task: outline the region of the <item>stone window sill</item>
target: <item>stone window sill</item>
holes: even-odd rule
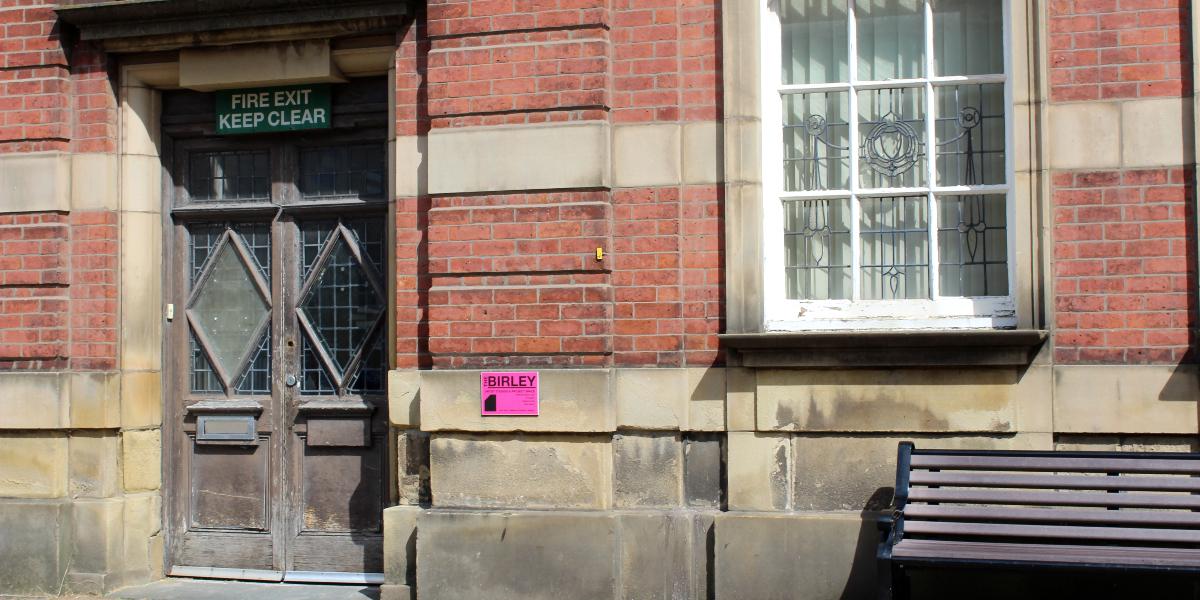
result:
[[[929,367],[1027,367],[1049,334],[1042,330],[940,330],[935,331],[839,331],[733,334],[723,334],[719,337],[723,346],[740,356],[742,365],[748,367],[808,367],[831,368]]]

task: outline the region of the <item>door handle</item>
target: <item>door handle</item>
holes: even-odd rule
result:
[[[285,379],[285,384],[289,387],[295,387],[298,383],[297,377],[293,374],[288,374]]]

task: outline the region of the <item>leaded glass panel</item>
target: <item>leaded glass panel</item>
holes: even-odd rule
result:
[[[269,327],[263,334],[253,357],[247,365],[236,388],[237,393],[271,393],[271,333]]]
[[[923,88],[888,88],[859,92],[859,154],[860,186],[870,188],[916,187],[925,185],[926,127]]]
[[[197,201],[264,201],[270,199],[271,180],[269,151],[254,151],[193,152],[190,156],[188,193],[190,198]]]
[[[936,124],[938,185],[947,186],[993,184],[1003,184],[1006,180],[1004,86],[999,83],[935,87],[938,117]]]
[[[945,296],[1003,296],[1009,294],[1008,271],[1007,219],[1005,198],[1001,195],[972,195],[968,196],[947,196],[938,198],[939,226],[938,236],[940,292]]]
[[[845,198],[785,201],[785,237],[788,299],[849,299],[851,295],[851,255],[852,249],[850,200]]]
[[[253,281],[251,273],[232,245],[232,240],[222,243],[213,259],[213,263],[199,283],[200,289],[189,309],[193,316],[196,324],[203,332],[207,340],[209,353],[225,372],[232,376],[240,371],[240,360],[249,349],[250,344],[257,340],[255,334],[266,318],[270,307]]]
[[[350,146],[344,145],[308,148],[302,149],[300,159],[301,164],[300,193],[305,198],[339,198],[352,197],[366,199],[383,199],[386,190],[385,167],[385,149],[380,143]]]
[[[788,95],[784,97],[784,137],[785,191],[805,191],[849,188],[849,163],[850,157],[848,92],[827,92],[820,93]]]
[[[862,210],[860,231],[862,263],[862,295],[864,299],[888,300],[929,298],[928,202],[925,196],[900,197],[866,198],[861,200]]]

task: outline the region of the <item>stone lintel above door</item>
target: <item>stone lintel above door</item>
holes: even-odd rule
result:
[[[268,41],[330,38],[396,30],[404,16],[411,13],[410,3],[401,1],[371,0],[259,0],[255,2],[240,0],[126,0],[120,1],[68,0],[55,10],[62,20],[78,29],[80,40],[101,42],[106,49],[113,52],[173,50],[186,47]]]

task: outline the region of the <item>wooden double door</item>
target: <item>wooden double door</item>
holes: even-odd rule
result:
[[[382,579],[382,512],[389,500],[386,380],[388,350],[386,148],[384,140],[358,131],[315,135],[281,134],[257,139],[167,138],[170,210],[168,378],[168,550],[171,575],[237,579],[379,583]]]

